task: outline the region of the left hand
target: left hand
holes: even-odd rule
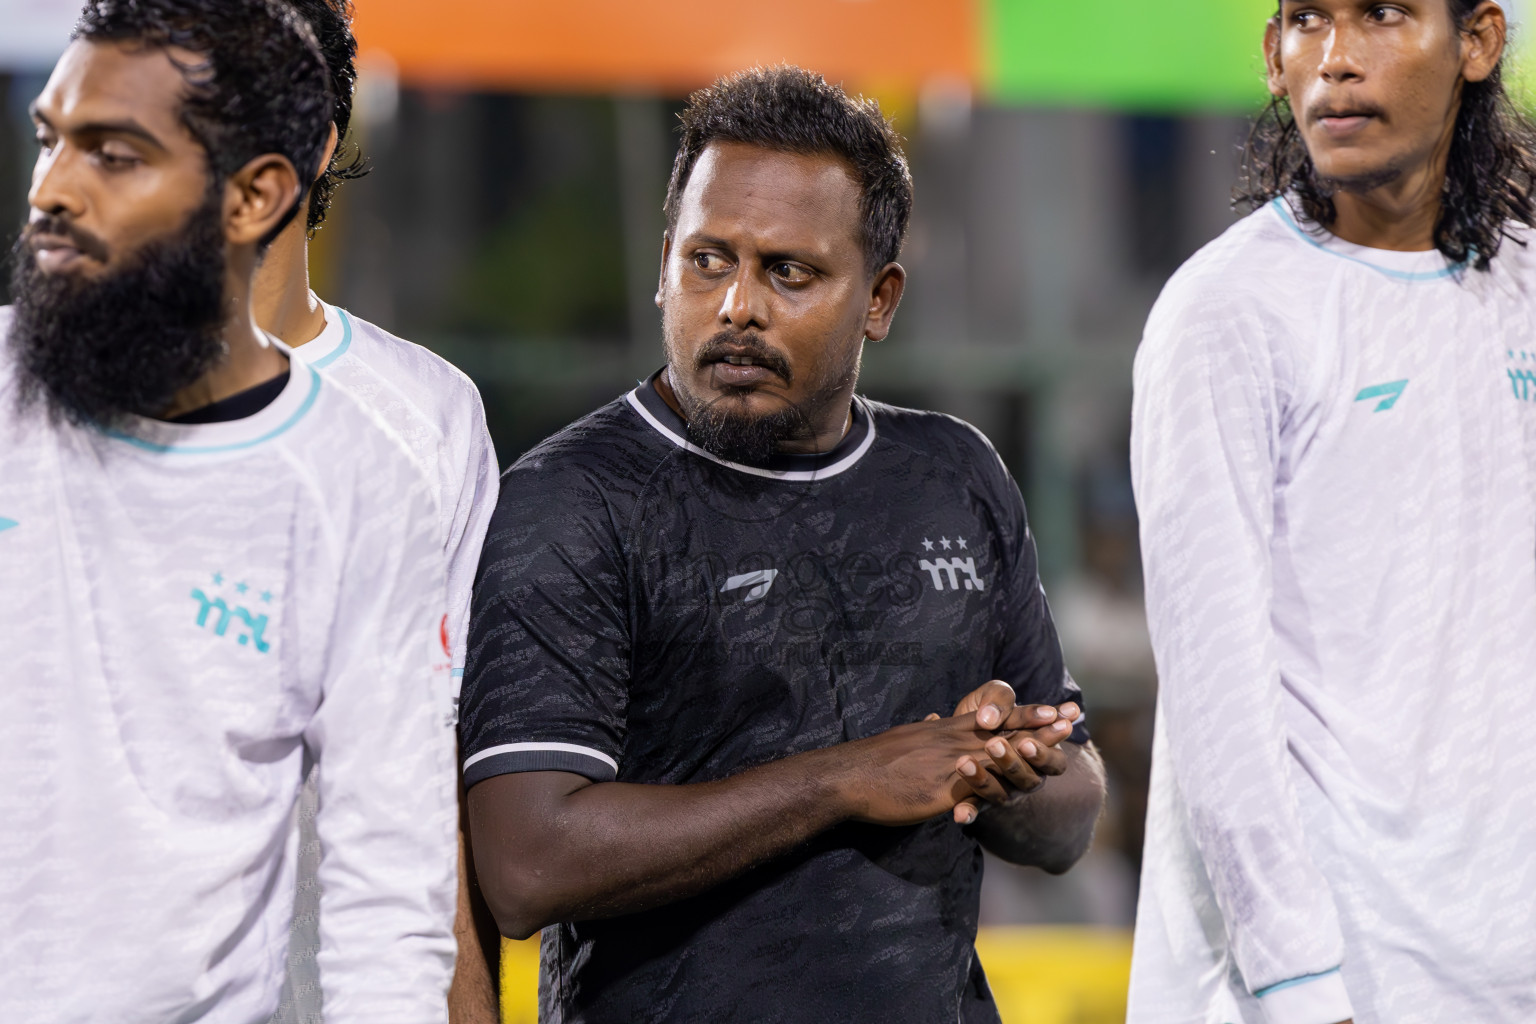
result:
[[[955,710],[956,715],[976,712],[978,726],[995,729],[1000,734],[986,745],[986,758],[960,757],[956,770],[975,795],[960,802],[953,811],[955,822],[964,825],[976,821],[982,800],[1005,804],[1017,793],[1027,793],[1039,788],[1047,777],[1064,773],[1068,758],[1058,745],[1071,734],[1073,724],[1081,713],[1077,705],[1069,702],[1057,707],[1046,705],[1016,706],[1013,688],[1002,680],[992,680],[963,698]]]

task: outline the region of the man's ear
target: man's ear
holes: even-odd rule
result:
[[[1281,26],[1278,18],[1272,18],[1267,22],[1263,44],[1267,86],[1273,97],[1282,98],[1288,94],[1283,75],[1283,65],[1281,55]]]
[[[667,267],[671,241],[669,233],[663,233],[662,247],[657,289],[654,299],[655,304],[659,309],[663,307]]]
[[[888,335],[905,286],[905,270],[899,263],[887,263],[876,275],[870,293],[870,300],[865,319],[864,337],[871,342],[881,342]]]
[[[275,232],[296,206],[304,191],[294,166],[287,158],[277,154],[265,154],[255,158],[232,175],[226,184],[224,209],[226,239],[232,245],[255,245]]]
[[[1468,82],[1480,82],[1486,80],[1498,65],[1505,48],[1508,30],[1505,12],[1495,0],[1484,0],[1473,11],[1461,34],[1461,45],[1463,65],[1462,76]]]

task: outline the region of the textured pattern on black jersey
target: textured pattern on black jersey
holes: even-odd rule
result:
[[[777,460],[778,478],[730,467],[681,446],[682,424],[647,384],[542,443],[505,474],[476,589],[459,729],[468,783],[515,770],[566,770],[601,781],[683,784],[718,779],[764,762],[874,734],[935,712],[948,715],[963,696],[992,677],[1010,681],[1022,702],[1055,704],[1082,698],[1066,672],[1039,580],[1019,491],[984,436],[952,417],[856,401],[854,426],[833,453]],[[553,1022],[892,1020],[940,1021],[997,1019],[973,950],[982,860],[977,842],[946,817],[910,828],[843,825],[787,857],[699,896],[645,913],[545,930],[542,1019]]]

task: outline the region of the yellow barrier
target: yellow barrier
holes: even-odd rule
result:
[[[1125,1018],[1132,936],[1128,930],[1067,927],[983,928],[976,945],[1005,1024],[1121,1024]],[[538,944],[537,938],[525,942],[503,941],[502,986],[504,1024],[537,1024]]]

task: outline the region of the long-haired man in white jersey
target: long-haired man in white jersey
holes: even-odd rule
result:
[[[1132,1024],[1524,1022],[1536,1020],[1536,745],[1536,331],[1532,132],[1506,99],[1500,75],[1507,20],[1494,0],[1282,0],[1264,35],[1268,84],[1277,101],[1252,132],[1240,194],[1255,211],[1194,257],[1170,282],[1151,315],[1137,360],[1132,459],[1143,539],[1149,612],[1161,683],[1150,808],[1130,999]]]
[[[287,0],[313,29],[328,71],[335,103],[322,170],[308,191],[305,217],[297,217],[275,238],[255,276],[254,305],[258,323],[294,349],[296,355],[358,395],[395,429],[427,470],[438,496],[444,549],[448,562],[448,628],[455,690],[462,671],[470,592],[487,524],[497,499],[498,468],[478,390],[464,374],[429,350],[403,340],[316,296],[309,286],[308,241],[321,228],[337,187],[366,173],[365,160],[348,138],[354,99],[356,42],[351,29],[352,5],[346,0]],[[287,988],[275,1024],[320,1024],[323,1018],[317,974],[319,887],[314,876],[321,849],[314,829],[317,779],[307,781],[299,805],[299,871]],[[484,901],[470,899],[472,874],[462,860],[455,934],[460,948],[449,1002],[455,1024],[495,1024],[497,1017],[495,971],[500,939],[488,911],[475,918]]]
[[[40,149],[12,280],[16,305],[0,314],[0,772],[0,1020],[247,1023],[268,1017],[279,1003],[294,888],[292,813],[307,760],[320,771],[321,982],[327,1022],[445,1022],[454,948],[454,802],[451,664],[439,506],[422,464],[372,410],[255,324],[251,280],[264,249],[296,215],[322,160],[333,105],[324,62],[309,26],[276,0],[92,0],[32,112]]]

